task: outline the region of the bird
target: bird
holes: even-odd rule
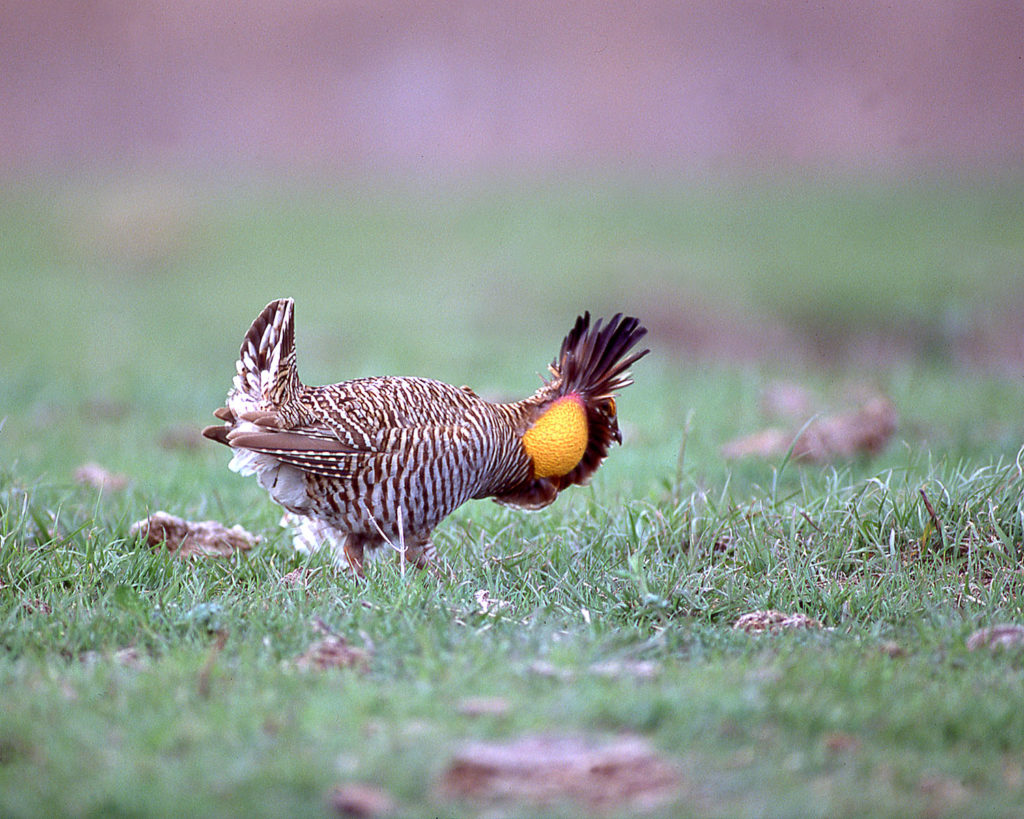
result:
[[[431,535],[439,522],[469,499],[491,498],[507,506],[533,510],[549,506],[566,487],[586,484],[606,457],[612,443],[622,444],[615,399],[618,392],[634,382],[628,368],[650,351],[633,349],[647,332],[638,319],[620,314],[591,324],[589,310],[578,316],[537,391],[523,400],[505,403],[485,400],[467,386],[457,387],[430,378],[397,376],[364,377],[324,386],[303,385],[296,366],[293,298],[270,301],[245,333],[226,403],[213,414],[223,423],[204,428],[203,436],[232,448],[231,471],[252,476],[286,512],[282,523],[294,527],[293,547],[305,554],[328,546],[337,563],[362,578],[366,562],[393,549],[399,562],[425,569],[437,558]]]

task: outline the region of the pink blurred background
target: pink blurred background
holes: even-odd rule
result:
[[[350,2],[264,0],[172,3],[142,0],[135,2],[5,2],[0,7],[0,171],[93,163],[145,162],[432,172],[579,167],[670,168],[822,166],[869,170],[1018,169],[1024,160],[1024,2],[805,2],[455,3],[437,6],[393,0]]]

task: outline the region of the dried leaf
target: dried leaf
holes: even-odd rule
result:
[[[325,670],[333,668],[354,668],[362,672],[368,671],[370,654],[368,650],[351,646],[346,638],[331,631],[323,621],[317,618],[314,623],[314,627],[325,636],[313,644],[295,660],[295,666],[304,671],[313,670]]]
[[[773,427],[729,442],[721,450],[723,457],[729,459],[752,457],[772,458],[785,456],[792,445],[792,455],[795,460],[817,463],[821,463],[863,455],[875,455],[885,448],[896,428],[897,415],[894,405],[885,397],[875,397],[854,411],[827,416],[812,422],[796,437],[798,431]]]
[[[906,656],[906,650],[895,641],[884,641],[879,645],[879,649],[882,653],[891,658],[900,658]]]
[[[571,682],[575,679],[575,675],[571,670],[557,667],[553,664],[545,660],[537,660],[530,664],[527,670],[532,674],[543,678],[556,679],[563,682]]]
[[[1019,648],[1024,647],[1024,625],[1014,624],[1001,624],[976,630],[966,640],[967,648],[972,651],[982,648],[1001,649]]]
[[[369,657],[365,650],[351,646],[344,637],[336,636],[330,636],[317,641],[295,661],[296,666],[303,670],[326,670],[332,668],[354,668],[363,672],[368,669]]]
[[[503,697],[471,697],[462,700],[457,706],[457,712],[465,716],[475,717],[486,716],[506,716],[510,710],[510,703]]]
[[[370,819],[392,813],[395,809],[395,804],[393,800],[387,793],[380,789],[372,786],[359,784],[349,784],[334,788],[331,793],[329,799],[330,806],[337,815],[344,817],[354,817],[358,819]]]
[[[794,613],[788,614],[775,610],[761,610],[742,615],[735,623],[733,629],[751,633],[776,633],[782,630],[807,628],[822,629],[822,624],[813,618],[801,613]]]
[[[652,661],[622,661],[613,660],[604,662],[592,664],[589,668],[590,673],[598,676],[616,679],[648,680],[657,677],[661,670],[660,666]]]
[[[281,583],[285,585],[299,586],[303,588],[308,588],[316,577],[322,574],[321,567],[311,568],[301,566],[287,573],[281,577]]]
[[[140,652],[137,648],[130,646],[118,650],[111,656],[92,650],[83,652],[78,658],[83,665],[91,666],[103,661],[112,660],[119,665],[136,670],[142,670],[147,665],[147,657]]]
[[[840,732],[835,732],[824,735],[824,743],[825,747],[829,752],[837,754],[842,753],[853,752],[859,749],[861,745],[860,739],[852,734]]]
[[[511,607],[507,601],[496,599],[492,599],[489,590],[482,589],[475,592],[474,597],[480,609],[480,614],[495,614],[502,609]]]
[[[129,646],[118,650],[114,653],[114,661],[121,665],[138,670],[145,667],[147,659],[137,648]]]
[[[129,534],[145,534],[148,545],[155,546],[165,542],[168,549],[181,557],[201,556],[208,557],[230,556],[237,551],[247,551],[259,542],[260,538],[248,532],[238,525],[228,528],[216,521],[192,522],[159,510],[148,517],[133,524]]]
[[[90,462],[78,467],[73,474],[74,480],[78,483],[105,491],[121,491],[127,487],[129,481],[126,475],[111,472],[96,463]]]
[[[681,781],[673,767],[655,753],[644,739],[637,737],[619,737],[606,740],[572,735],[564,736],[537,735],[524,737],[508,742],[471,742],[458,751],[440,779],[439,788],[442,798],[518,804],[525,801],[541,806],[566,801],[580,802],[590,810],[641,809],[664,803],[677,793]]]
[[[919,784],[919,790],[928,800],[922,815],[926,817],[934,817],[959,815],[958,806],[962,805],[972,797],[971,791],[959,780],[943,776],[934,775],[923,777]]]

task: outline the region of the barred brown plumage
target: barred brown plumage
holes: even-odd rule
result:
[[[546,507],[567,486],[586,483],[604,459],[612,442],[621,443],[613,394],[632,383],[628,367],[650,351],[630,352],[646,332],[636,318],[615,315],[603,328],[601,319],[591,326],[589,312],[578,318],[549,369],[552,376],[530,398],[509,404],[483,400],[470,389],[415,376],[361,378],[327,386],[303,386],[296,370],[292,298],[270,302],[250,327],[242,343],[234,380],[225,405],[214,413],[225,424],[204,428],[203,435],[233,448],[232,469],[244,475],[254,474],[296,528],[295,547],[306,552],[328,544],[338,560],[361,576],[364,561],[391,543],[411,563],[423,567],[433,558],[432,531],[442,519],[468,499],[492,497],[502,504],[531,509]]]

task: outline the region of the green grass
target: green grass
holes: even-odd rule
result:
[[[1024,652],[968,652],[965,638],[979,626],[1024,619],[1024,487],[1018,453],[1024,440],[1021,381],[956,366],[942,350],[951,328],[1019,302],[1024,253],[1021,185],[760,180],[747,186],[568,181],[454,186],[261,184],[206,187],[191,179],[127,182],[116,177],[57,183],[38,179],[11,186],[1,207],[0,398],[0,815],[325,815],[333,785],[375,783],[395,799],[400,816],[477,816],[490,808],[445,800],[436,782],[464,742],[548,732],[640,733],[682,773],[679,799],[663,815],[1019,815],[1024,808]],[[565,493],[551,509],[528,515],[473,501],[440,526],[436,539],[444,568],[441,579],[377,564],[362,585],[332,572],[324,556],[297,557],[256,481],[228,473],[223,448],[162,446],[167,430],[200,428],[226,392],[241,335],[262,305],[281,294],[296,297],[300,369],[309,383],[377,373],[419,373],[503,396],[529,392],[579,309],[667,314],[691,304],[777,320],[811,333],[827,322],[848,336],[913,325],[929,339],[924,359],[894,360],[885,369],[803,363],[792,367],[691,359],[656,331],[619,405],[627,437],[588,488]],[[758,392],[778,375],[804,382],[830,406],[864,385],[889,394],[901,414],[898,435],[878,458],[820,468],[784,459],[725,464],[717,452],[725,441],[763,426]],[[129,536],[130,524],[155,510],[242,525],[264,538],[254,551],[225,560],[182,562]],[[367,669],[301,672],[293,662],[317,640],[316,618],[370,654]],[[757,637],[732,630],[740,614],[768,607],[818,618],[828,628]],[[89,459],[130,477],[128,490],[104,493],[74,483],[73,469]],[[479,695],[506,700],[505,713],[470,717],[459,704]],[[513,815],[581,814],[579,806],[520,807]],[[314,572],[307,589],[280,580],[301,565]],[[484,614],[474,596],[482,589],[506,605]]]

